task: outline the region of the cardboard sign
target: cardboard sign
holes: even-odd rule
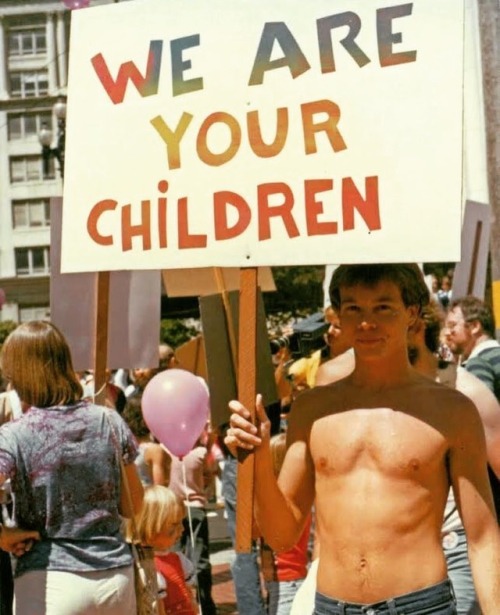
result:
[[[484,300],[487,272],[492,211],[489,205],[472,201],[466,201],[462,232],[462,243],[461,258],[454,269],[452,293],[452,299],[458,299],[466,295],[473,295]]]
[[[205,355],[205,350],[203,336],[199,335],[176,348],[175,354],[181,368],[185,369],[201,377],[206,381],[207,379],[207,369]]]
[[[228,327],[228,319],[225,313],[221,294],[200,297],[200,310],[204,337],[206,361],[210,393],[211,416],[213,425],[219,425],[229,420],[228,401],[238,398],[237,385],[237,378],[234,367],[235,363],[230,341]],[[277,401],[277,393],[267,331],[264,307],[261,294],[257,294],[256,360],[256,390],[263,395],[264,403],[267,405]],[[231,291],[229,297],[231,320],[235,328],[234,335],[238,340],[239,312],[239,295],[238,291]],[[246,370],[246,365],[241,367]]]
[[[308,0],[202,0],[194,4],[183,0],[138,0],[94,7],[72,13],[65,172],[62,265],[63,272],[314,264],[328,262],[450,261],[459,259],[462,157],[463,0],[420,0],[397,4],[390,0]]]
[[[155,367],[159,364],[158,349],[160,333],[161,279],[159,271],[114,271],[110,277],[107,367],[111,369],[141,367]],[[50,291],[51,320],[63,332],[71,349],[74,369],[78,371],[94,368],[93,348],[96,317],[96,273],[60,274],[60,255],[62,200],[54,197],[51,201],[51,268]]]
[[[186,297],[195,295],[202,296],[239,289],[240,281],[240,271],[236,268],[220,268],[221,280],[223,288],[219,287],[216,275],[216,268],[212,267],[210,268],[202,268],[187,270],[166,270],[162,271],[162,278],[165,289],[169,297]],[[267,267],[263,267],[258,269],[258,285],[262,291],[275,291],[276,287],[274,281],[271,268]]]

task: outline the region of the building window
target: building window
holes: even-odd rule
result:
[[[32,137],[37,137],[43,123],[46,123],[49,127],[52,122],[52,114],[50,110],[40,112],[21,114],[8,114],[8,136],[9,140],[14,140]]]
[[[16,274],[19,276],[25,276],[48,275],[50,272],[50,250],[48,246],[44,246],[40,247],[20,248],[15,249]]]
[[[41,155],[35,155],[31,156],[18,156],[10,158],[10,179],[11,183],[20,183],[25,182],[40,181],[44,179],[43,172],[43,163]],[[46,179],[55,179],[55,165],[53,157],[49,158],[49,172]]]
[[[21,98],[29,98],[41,96],[48,94],[48,75],[47,71],[22,71],[18,72],[11,72],[10,76],[11,96]]]
[[[13,227],[17,229],[40,227],[46,227],[50,225],[50,210],[49,199],[29,199],[27,200],[17,200],[12,202],[13,222]]]
[[[47,50],[45,26],[35,27],[16,28],[10,30],[8,38],[8,51],[9,57],[28,56],[46,54]]]
[[[30,307],[21,307],[19,311],[19,319],[21,323],[22,323],[34,320],[50,320],[50,306],[32,306]]]

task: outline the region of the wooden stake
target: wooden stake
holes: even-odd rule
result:
[[[256,372],[256,342],[257,308],[257,268],[243,268],[240,272],[239,332],[239,350],[238,357],[240,369],[238,371],[238,396],[242,404],[252,412],[252,421],[255,422]],[[237,477],[236,528],[236,551],[242,553],[251,552],[253,514],[254,472],[254,453],[244,455],[239,459]]]
[[[94,380],[95,404],[104,405],[106,394],[106,377],[108,346],[109,295],[110,276],[110,272],[98,272],[96,282],[97,287],[96,296],[96,313],[94,345]]]

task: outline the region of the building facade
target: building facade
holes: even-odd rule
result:
[[[58,159],[52,154],[44,164],[39,136],[44,125],[51,130],[53,136],[51,149],[56,149],[59,128],[54,106],[66,97],[71,12],[62,0],[0,0],[0,287],[4,290],[6,302],[0,312],[0,320],[26,321],[35,318],[46,318],[50,317],[49,296],[50,262],[50,198],[62,195],[62,176]],[[92,5],[108,3],[102,0],[93,0]]]

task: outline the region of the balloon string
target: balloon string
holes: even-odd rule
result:
[[[186,506],[188,513],[188,521],[190,533],[190,538],[191,546],[194,553],[194,537],[192,519],[190,507],[189,505]],[[183,458],[181,459],[183,479],[184,491],[187,497],[187,481],[185,463]]]
[[[96,403],[96,399],[104,389],[106,386],[106,381],[96,393],[94,387],[94,391],[92,395],[92,401],[94,405]]]
[[[191,507],[187,504],[188,523],[190,535],[191,551],[193,554],[193,558],[194,560],[195,547],[193,527],[191,511]],[[187,484],[186,469],[184,459],[183,457],[180,458],[182,469],[183,482],[184,490],[185,495],[186,493],[186,498],[188,497]],[[198,578],[198,567],[195,563],[195,570],[197,581],[197,593],[199,608],[199,614],[202,615],[201,599]]]

